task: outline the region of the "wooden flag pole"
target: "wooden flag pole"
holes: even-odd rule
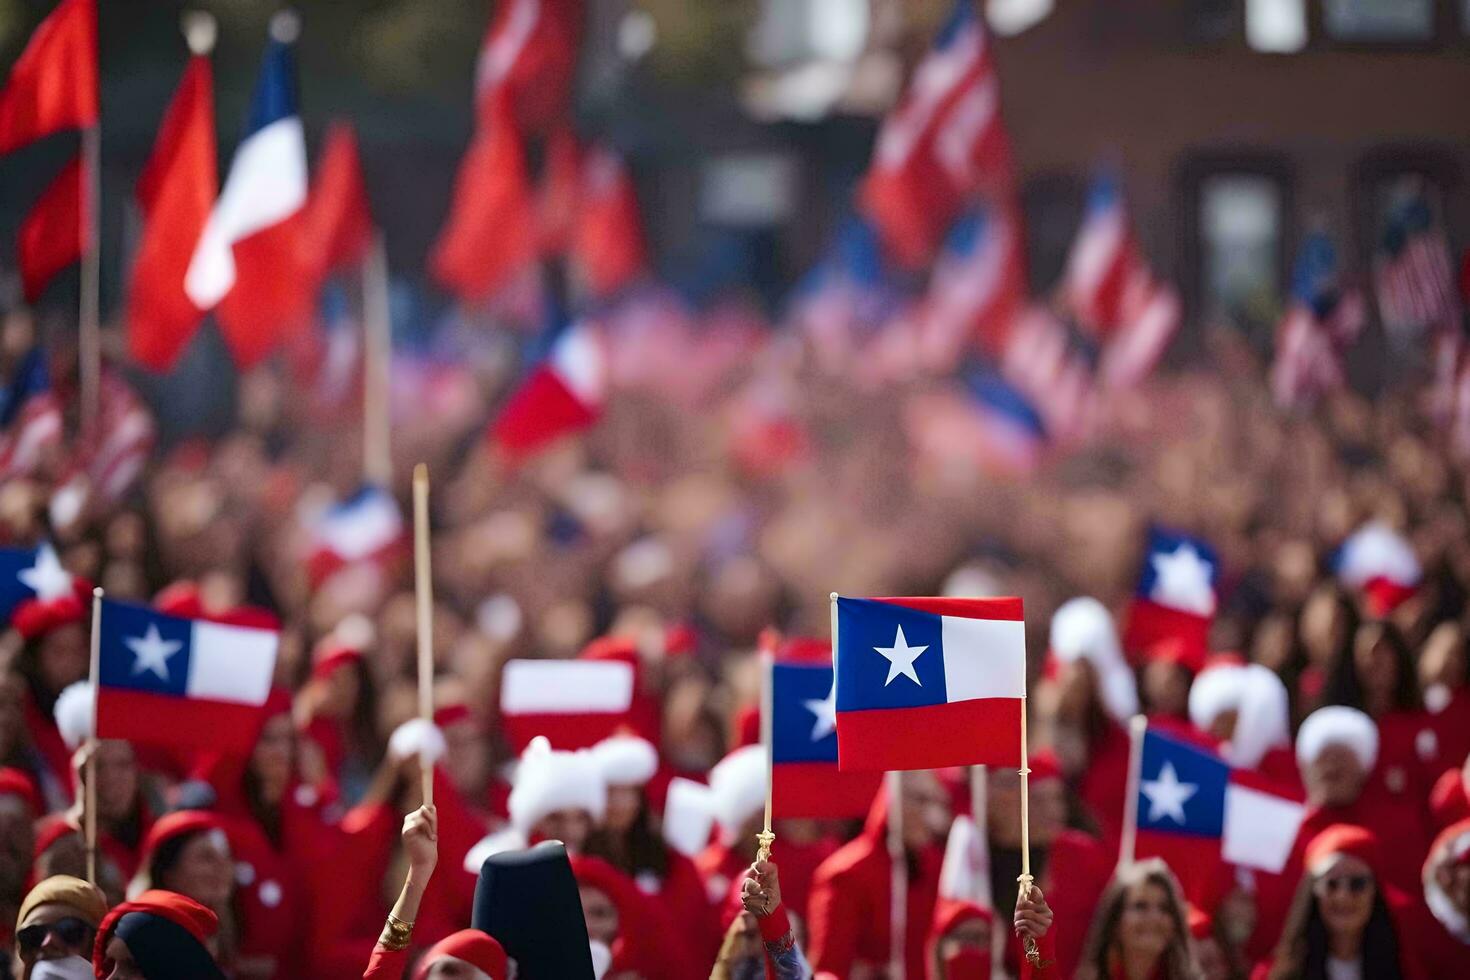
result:
[[[80,269],[79,325],[78,344],[78,373],[80,404],[80,426],[83,434],[95,432],[100,404],[101,347],[100,326],[100,245],[99,224],[100,200],[100,124],[94,124],[81,131],[82,171],[80,234],[83,248]]]
[[[390,401],[391,333],[388,270],[385,247],[381,233],[376,233],[362,264],[364,353],[363,456],[364,481],[386,489],[392,482]]]
[[[888,829],[887,842],[891,864],[890,905],[890,933],[889,978],[901,978],[905,977],[907,926],[906,920],[908,880],[902,818],[902,771],[889,771],[886,775],[886,791],[888,795]]]
[[[757,863],[769,860],[775,836],[772,829],[773,767],[773,674],[774,654],[766,649],[761,655],[762,669],[762,681],[760,711],[760,724],[761,738],[765,753],[767,773],[763,829],[757,836],[758,844],[756,859]]]
[[[1141,763],[1142,745],[1147,726],[1146,716],[1137,713],[1129,721],[1130,753],[1126,784],[1125,806],[1118,866],[1120,870],[1130,866],[1135,862],[1138,799],[1141,777]]]
[[[1023,694],[1021,708],[1021,764],[1019,770],[1021,781],[1021,824],[1022,846],[1022,870],[1018,878],[1020,897],[1027,897],[1034,881],[1030,868],[1029,837],[1029,774],[1027,722],[1027,699]],[[1023,944],[1027,960],[1035,967],[1040,966],[1040,955],[1036,940],[1028,935]]]
[[[429,478],[426,464],[420,463],[414,468],[413,489],[417,620],[418,688],[420,717],[432,724],[433,710],[432,593],[428,509]],[[433,768],[426,751],[421,753],[420,761],[423,806],[433,806]]]
[[[94,885],[98,883],[97,866],[97,824],[96,758],[98,745],[97,730],[98,681],[100,670],[100,620],[103,589],[99,587],[93,590],[89,677],[92,699],[92,718],[87,740],[87,756],[85,764],[84,813],[84,840],[86,851],[87,880]]]

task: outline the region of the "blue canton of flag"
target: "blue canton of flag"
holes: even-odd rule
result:
[[[34,548],[24,549],[0,549],[0,621],[8,622],[21,604],[33,599],[52,600],[71,593],[74,587],[72,576],[64,570],[52,546],[44,543]]]
[[[1213,548],[1201,539],[1153,526],[1148,533],[1148,552],[1140,574],[1138,595],[1172,608],[1207,615],[1214,613],[1216,583],[1218,576],[1218,558]]]
[[[822,665],[777,664],[772,666],[772,711],[773,763],[798,762],[837,762],[836,707],[832,667]]]
[[[1226,788],[1229,782],[1230,767],[1213,754],[1151,731],[1144,736],[1138,803],[1138,826],[1140,830],[1156,830],[1210,838],[1223,836]]]
[[[840,615],[838,643],[839,655],[847,654],[837,683],[837,708],[843,711],[941,705],[947,702],[942,644],[942,618],[934,614],[889,604],[846,598],[839,599]]]

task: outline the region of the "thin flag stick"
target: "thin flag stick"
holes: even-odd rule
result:
[[[429,479],[426,463],[418,463],[413,472],[413,487],[417,615],[418,691],[420,717],[431,724],[433,717],[432,588],[430,562],[428,507]],[[420,756],[423,806],[433,806],[433,768],[425,749]]]
[[[1021,733],[1021,764],[1019,770],[1021,781],[1021,824],[1022,846],[1022,871],[1018,878],[1020,897],[1026,897],[1032,888],[1034,880],[1030,868],[1029,837],[1029,774],[1027,722],[1027,697],[1022,696],[1020,725]],[[1028,935],[1023,944],[1027,959],[1034,966],[1040,966],[1040,954],[1035,940]]]
[[[100,670],[100,620],[103,589],[99,587],[93,590],[89,675],[92,697],[92,718],[87,740],[87,756],[85,764],[84,829],[86,856],[87,880],[95,885],[98,881],[97,871],[96,780],[98,682]]]
[[[389,488],[392,478],[391,447],[391,424],[389,411],[391,356],[391,331],[388,271],[385,247],[381,233],[376,233],[362,265],[364,356],[363,461],[365,483]]]
[[[1141,763],[1142,745],[1147,726],[1146,716],[1139,714],[1133,716],[1129,723],[1130,751],[1126,790],[1124,818],[1118,868],[1122,869],[1130,866],[1135,862],[1138,800],[1141,777]]]
[[[888,795],[888,834],[887,841],[891,864],[890,907],[890,938],[889,977],[902,979],[905,975],[906,953],[907,869],[902,822],[902,771],[889,771],[886,775],[886,791]]]
[[[100,254],[99,243],[100,181],[100,124],[94,124],[81,131],[81,148],[83,157],[81,223],[80,234],[83,247],[80,274],[78,373],[80,393],[80,421],[82,434],[90,434],[95,430],[100,404],[101,347],[100,326]]]
[[[760,711],[760,724],[761,738],[765,753],[767,773],[763,829],[757,836],[758,844],[756,859],[757,863],[769,860],[775,836],[772,829],[773,765],[773,677],[774,655],[769,649],[761,652],[762,676]]]

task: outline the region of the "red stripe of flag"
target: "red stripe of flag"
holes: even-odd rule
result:
[[[102,686],[97,701],[97,733],[99,738],[118,738],[140,743],[234,753],[248,753],[254,744],[263,720],[263,707],[185,697],[171,697]]]
[[[1003,766],[1019,765],[1022,748],[1020,729],[1023,698],[986,698],[928,706],[838,712],[839,767],[844,771],[926,769],[985,764]]]

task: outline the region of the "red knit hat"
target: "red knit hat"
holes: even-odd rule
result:
[[[330,677],[337,669],[363,661],[363,653],[356,645],[347,643],[335,634],[329,634],[317,644],[313,651],[311,676],[314,681]]]
[[[25,640],[37,639],[65,626],[81,623],[87,618],[91,598],[92,584],[86,580],[74,577],[72,592],[50,599],[32,598],[19,603],[12,613],[11,624]]]
[[[1039,749],[1030,754],[1028,760],[1028,766],[1030,770],[1029,780],[1032,785],[1047,780],[1059,780],[1063,778],[1060,763],[1055,753],[1049,749]]]
[[[1381,854],[1377,838],[1372,832],[1360,826],[1349,824],[1334,824],[1321,831],[1308,843],[1304,857],[1304,866],[1309,872],[1313,872],[1334,855],[1346,855],[1364,861],[1377,876],[1381,865]]]
[[[44,818],[37,824],[34,838],[33,861],[37,860],[61,839],[72,834],[81,834],[81,829],[63,814],[52,814]]]
[[[199,810],[183,810],[170,813],[158,819],[149,829],[140,846],[141,863],[146,865],[158,848],[171,840],[186,834],[214,831],[227,832],[225,819],[217,813]]]
[[[167,614],[184,618],[206,620],[229,625],[272,630],[279,630],[281,626],[279,618],[269,610],[248,605],[219,610],[208,609],[204,604],[201,591],[197,583],[187,580],[180,580],[167,586],[155,595],[154,604],[156,609]]]
[[[215,913],[197,901],[175,892],[161,889],[150,889],[141,893],[134,899],[121,903],[110,910],[99,927],[94,955],[97,965],[103,961],[107,940],[118,920],[128,913],[139,912],[156,915],[173,923],[186,931],[203,946],[218,931],[219,923]]]
[[[413,980],[423,980],[435,962],[443,958],[453,958],[466,962],[480,970],[493,980],[506,980],[508,973],[506,953],[498,941],[478,929],[465,929],[454,933],[441,940],[429,949],[420,960],[413,975]]]
[[[636,665],[640,662],[636,643],[631,638],[614,636],[601,636],[588,643],[579,654],[578,660],[609,660],[627,662]]]
[[[41,814],[44,810],[38,793],[30,777],[21,770],[10,767],[2,767],[0,771],[0,796],[16,796],[26,803],[32,814]]]

